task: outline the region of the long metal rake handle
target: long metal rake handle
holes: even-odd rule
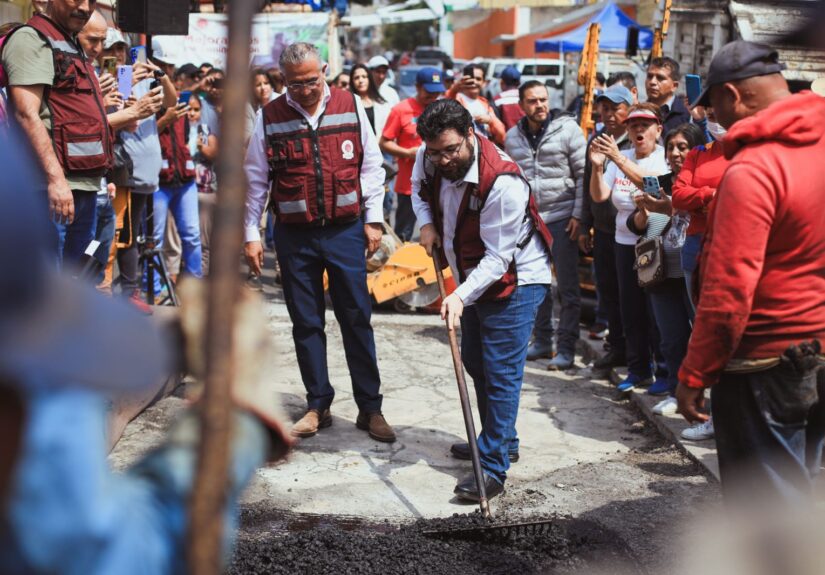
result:
[[[471,456],[474,474],[479,495],[479,507],[484,518],[492,520],[492,515],[486,495],[483,473],[481,466],[472,412],[464,374],[460,351],[457,340],[455,329],[449,329],[448,319],[444,319],[448,327],[448,335],[462,410]],[[442,300],[446,297],[446,290],[439,255],[434,245],[432,254],[439,290]]]

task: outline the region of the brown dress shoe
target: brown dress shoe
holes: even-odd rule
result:
[[[309,409],[303,417],[292,426],[291,433],[294,437],[305,438],[313,436],[322,428],[328,427],[332,425],[332,419],[330,410],[326,409],[322,413],[315,409]]]
[[[396,441],[396,436],[394,431],[391,426],[387,423],[381,412],[367,413],[360,412],[356,421],[356,425],[359,429],[368,431],[370,437],[378,441],[391,443]]]

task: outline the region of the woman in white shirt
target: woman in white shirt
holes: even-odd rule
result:
[[[380,94],[377,87],[375,85],[369,70],[365,64],[357,64],[351,69],[350,76],[350,88],[353,93],[360,97],[363,104],[372,128],[377,137],[381,136],[391,108],[391,106]]]
[[[590,194],[594,202],[612,201],[618,212],[616,218],[615,252],[621,311],[627,345],[628,376],[617,388],[622,392],[628,392],[637,386],[652,384],[652,371],[651,337],[655,332],[652,328],[652,319],[649,314],[649,305],[646,293],[638,284],[637,274],[633,267],[635,260],[635,244],[638,236],[629,230],[626,221],[636,208],[632,197],[642,192],[644,176],[657,176],[669,172],[663,148],[658,144],[662,131],[662,115],[659,107],[649,102],[632,106],[625,121],[633,148],[620,151],[610,135],[603,134],[591,143],[590,158],[593,168],[590,184]]]

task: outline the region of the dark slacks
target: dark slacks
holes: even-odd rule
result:
[[[718,383],[711,388],[711,405],[723,492],[726,502],[747,507],[758,501],[768,504],[809,504],[812,496],[813,479],[820,470],[825,429],[825,372],[822,368],[800,373],[789,362],[784,361],[770,370],[747,374],[723,374]]]
[[[596,283],[599,300],[599,305],[607,314],[609,333],[607,339],[612,349],[618,352],[624,352],[626,346],[619,297],[619,288],[616,269],[615,242],[614,234],[595,230],[594,235],[593,257],[595,269]]]
[[[396,194],[397,202],[397,207],[395,217],[395,223],[394,230],[397,236],[403,241],[409,241],[413,236],[416,220],[415,214],[412,207],[411,196],[400,194]]]
[[[649,378],[652,374],[651,355],[651,320],[647,295],[644,290],[638,284],[637,272],[632,268],[635,261],[635,248],[631,245],[626,245],[615,243],[616,264],[622,320],[626,342],[628,372],[642,378]]]
[[[355,400],[360,410],[368,413],[381,411],[382,400],[373,331],[371,324],[371,301],[367,290],[364,228],[360,219],[350,224],[316,227],[276,224],[274,236],[287,307],[293,326],[293,336],[300,370],[307,394],[308,408],[322,410],[330,406],[334,397],[334,390],[329,380],[326,347],[323,272],[328,271],[329,291],[335,315],[340,327]]]

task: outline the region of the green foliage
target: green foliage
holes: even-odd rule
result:
[[[418,46],[428,46],[433,43],[430,33],[430,28],[434,21],[427,21],[416,22],[397,24],[393,24],[385,26],[383,32],[384,37],[383,46],[396,52],[412,51]]]

